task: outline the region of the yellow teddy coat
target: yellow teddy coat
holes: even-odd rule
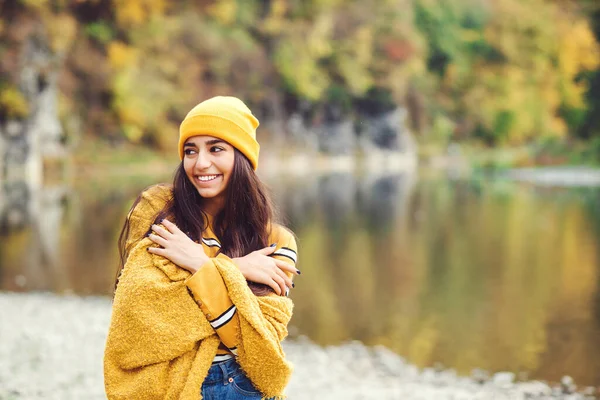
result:
[[[291,317],[293,304],[289,298],[275,294],[258,297],[251,292],[244,277],[230,258],[218,252],[220,244],[210,229],[203,233],[202,242],[207,255],[212,258],[193,275],[161,256],[149,253],[146,248],[156,245],[145,236],[159,211],[163,209],[172,194],[171,187],[158,185],[143,191],[140,201],[129,215],[130,227],[127,243],[130,252],[120,277],[114,300],[104,359],[105,388],[108,399],[201,399],[200,389],[216,353],[232,352],[246,374],[265,397],[282,398],[292,371],[280,344],[287,335],[287,325]],[[280,226],[274,224],[269,242],[278,243],[273,256],[296,265],[296,244],[292,234]]]

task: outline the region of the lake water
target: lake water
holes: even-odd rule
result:
[[[342,173],[267,179],[280,210],[299,239],[301,273],[292,294],[296,307],[290,330],[291,335],[306,335],[323,346],[357,339],[369,345],[384,344],[420,367],[439,364],[467,375],[473,368],[527,373],[527,377],[556,381],[568,373],[581,385],[600,385],[600,192],[596,189],[554,189],[494,180],[464,181],[420,173],[361,175]],[[19,185],[5,185],[0,200],[0,291],[46,291],[110,296],[117,264],[116,242],[124,216],[137,193],[157,179],[143,176],[112,176],[92,178],[47,188],[36,194]]]

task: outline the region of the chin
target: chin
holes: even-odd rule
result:
[[[217,196],[221,193],[213,190],[198,190],[198,192],[202,198],[209,199],[217,197]]]

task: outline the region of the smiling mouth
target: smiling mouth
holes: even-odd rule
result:
[[[196,176],[196,179],[201,182],[209,182],[214,180],[221,176],[222,175],[206,175],[202,176]]]

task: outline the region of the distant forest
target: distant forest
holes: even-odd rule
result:
[[[447,143],[451,141],[476,141],[492,146],[515,146],[543,140],[582,141],[600,151],[600,3],[594,0],[237,0],[208,1],[126,0],[0,0],[0,119],[26,118],[30,111],[18,85],[23,67],[19,51],[30,37],[43,38],[57,58],[60,118],[79,115],[84,133],[110,139],[146,143],[159,149],[169,145],[184,114],[199,100],[220,93],[236,94],[267,116],[272,115],[277,103],[288,113],[304,104],[314,109],[329,103],[350,114],[359,104],[401,105],[409,111],[409,123],[418,138]]]

